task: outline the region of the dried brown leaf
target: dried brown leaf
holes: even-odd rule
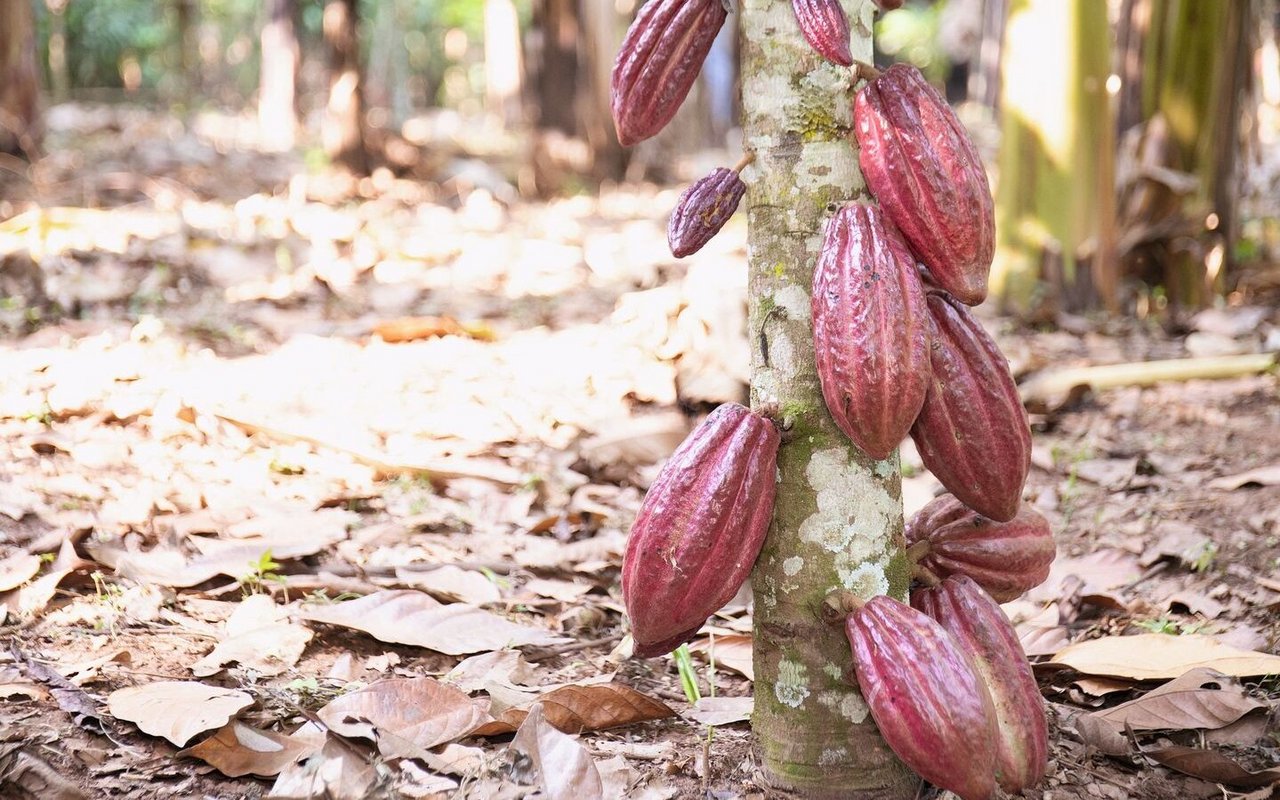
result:
[[[461,691],[431,678],[393,678],[377,682],[365,688],[339,697],[320,710],[317,716],[337,734],[373,739],[385,757],[416,757],[423,751],[465,736],[489,717],[483,708]]]
[[[753,661],[753,639],[752,635],[736,634],[716,636],[712,639],[704,639],[690,645],[690,651],[703,653],[709,661],[713,659],[717,668],[727,668],[744,676],[749,680],[754,681]]]
[[[688,711],[684,713],[685,717],[701,724],[712,726],[727,725],[750,720],[753,710],[753,697],[703,697]]]
[[[382,641],[421,647],[452,655],[459,655],[527,645],[555,645],[569,640],[548,631],[519,625],[497,615],[463,603],[442,605],[425,593],[411,590],[379,592],[359,599],[337,604],[303,606],[299,614],[304,619],[347,627],[363,631]]]
[[[410,588],[423,590],[439,600],[446,602],[461,602],[477,605],[498,602],[501,598],[501,593],[496,584],[482,573],[474,570],[467,570],[451,565],[445,565],[435,569],[420,571],[397,567],[395,573],[397,581]]]
[[[1067,647],[1055,654],[1052,661],[1086,674],[1138,680],[1172,680],[1197,667],[1206,667],[1227,675],[1241,677],[1280,673],[1280,656],[1234,648],[1223,644],[1208,636],[1190,635],[1141,634],[1133,636],[1115,636],[1081,642]]]
[[[1220,728],[1235,721],[1251,711],[1267,707],[1265,703],[1249,696],[1234,679],[1207,668],[1197,668],[1139,698],[1093,714],[1097,718],[1112,724],[1119,730],[1124,730],[1126,726],[1135,730],[1171,730]]]
[[[163,681],[117,690],[108,697],[108,708],[111,714],[118,719],[132,722],[146,734],[163,737],[181,748],[197,734],[225,726],[232,718],[253,704],[253,698],[244,692],[205,685],[197,682]]]
[[[541,704],[535,704],[530,710],[511,743],[512,750],[523,754],[530,759],[540,776],[543,789],[550,800],[603,800],[603,786],[600,774],[589,752],[573,737],[560,731],[546,720]]]
[[[16,552],[0,561],[0,591],[8,591],[24,584],[38,573],[42,562],[41,558],[37,555],[24,552]]]
[[[260,777],[274,777],[290,765],[317,752],[321,746],[319,742],[303,740],[271,731],[256,729],[238,722],[233,722],[194,746],[181,750],[177,755],[201,759],[229,777],[252,775]]]
[[[675,712],[664,703],[622,684],[611,683],[598,685],[571,685],[558,688],[542,695],[538,700],[547,721],[561,731],[571,733],[602,730],[675,716]]]
[[[1215,750],[1207,750],[1177,745],[1172,745],[1156,749],[1144,750],[1145,755],[1176,771],[1214,783],[1245,789],[1255,789],[1280,784],[1280,767],[1251,773],[1233,760]]]

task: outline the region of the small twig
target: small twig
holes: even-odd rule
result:
[[[539,661],[560,655],[618,642],[622,637],[620,633],[599,639],[575,642],[561,645],[542,648],[531,654],[525,656],[528,661]]]

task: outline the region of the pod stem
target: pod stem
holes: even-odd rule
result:
[[[906,554],[909,560],[913,565],[919,563],[931,550],[930,542],[926,539],[912,544],[906,550]]]
[[[756,154],[752,151],[746,151],[732,169],[736,173],[740,174],[745,168],[756,160]]]
[[[925,567],[917,563],[912,566],[912,577],[922,583],[926,586],[932,588],[937,586],[941,583],[941,579],[932,571]]]
[[[865,62],[855,60],[851,69],[857,80],[873,80],[883,73],[873,65]]]

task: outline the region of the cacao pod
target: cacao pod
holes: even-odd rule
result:
[[[846,67],[852,66],[853,62],[850,46],[850,31],[848,19],[838,0],[792,0],[793,9],[803,36],[815,52],[827,60]]]
[[[624,146],[631,146],[656,134],[673,118],[693,85],[710,48],[728,14],[722,0],[650,0],[643,5],[624,40],[613,68],[611,90],[611,106],[619,141]]]
[[[811,296],[816,362],[825,401],[836,423],[846,435],[871,457],[884,460],[899,445],[920,412],[929,384],[930,363],[928,310],[914,260],[905,243],[880,209],[868,204],[846,204],[828,221],[815,269]]]
[[[903,763],[934,785],[952,791],[964,800],[985,800],[995,793],[994,771],[996,742],[995,717],[992,701],[970,658],[940,625],[921,612],[882,594],[873,598],[846,618],[846,633],[851,646],[858,685],[884,740]]]
[[[913,66],[898,63],[867,83],[854,100],[854,128],[860,149],[859,160],[869,190],[940,285],[964,303],[974,305],[986,299],[989,268],[994,254],[994,208],[985,169],[970,138],[944,99]]]
[[[772,421],[738,404],[722,404],[674,451],[650,488],[633,525],[623,563],[622,590],[638,657],[664,654],[693,638],[707,618],[732,599],[749,575],[760,550],[773,513],[779,431]]]
[[[974,581],[963,575],[956,575],[931,588],[917,589],[912,595],[912,605],[939,623],[970,658],[992,699],[997,721],[996,778],[1002,788],[1015,793],[1036,786],[1045,776],[1048,757],[1048,732],[1043,698],[1015,631],[1000,607]]]
[[[668,223],[668,240],[671,251],[675,257],[682,258],[697,252],[715,236],[733,215],[746,191],[745,185],[736,171],[720,167],[687,188],[682,194]]]
[[[900,8],[903,4],[903,0],[874,0],[875,4],[883,11],[890,11]]]
[[[933,500],[911,518],[905,529],[908,545],[928,542],[919,564],[938,576],[961,575],[970,577],[998,602],[1009,602],[1042,583],[1047,577],[1057,550],[1048,521],[1030,506],[1023,504],[1014,518],[1006,523],[995,522],[968,508],[951,494],[945,494]]]
[[[966,506],[1000,523],[1014,518],[1021,503],[1021,493],[1030,467],[1031,439],[1027,417],[1006,362],[995,343],[965,307],[943,293],[926,293],[932,333],[930,384],[922,409],[911,431],[925,466]]]

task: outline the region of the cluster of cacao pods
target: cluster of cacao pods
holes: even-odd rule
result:
[[[854,100],[854,124],[863,176],[878,204],[848,203],[827,222],[814,276],[812,299],[816,360],[824,397],[835,422],[853,442],[874,459],[885,459],[909,432],[925,464],[960,501],[989,519],[1004,522],[1016,517],[1030,464],[1031,434],[1013,379],[997,346],[966,306],[984,300],[994,247],[993,205],[984,168],[975,148],[943,97],[911,65],[896,64],[866,83]]]
[[[908,527],[909,553],[917,560],[915,574],[923,583],[912,590],[910,606],[882,595],[865,602],[848,597],[852,609],[845,619],[845,631],[851,647],[857,682],[885,741],[903,762],[931,783],[955,793],[964,800],[989,800],[997,786],[1013,794],[1037,785],[1045,775],[1048,756],[1048,735],[1043,700],[1015,631],[996,601],[1019,595],[1046,579],[1055,548],[1046,520],[1026,506],[1010,522],[996,523],[972,511],[950,495],[943,495],[915,514]]]

